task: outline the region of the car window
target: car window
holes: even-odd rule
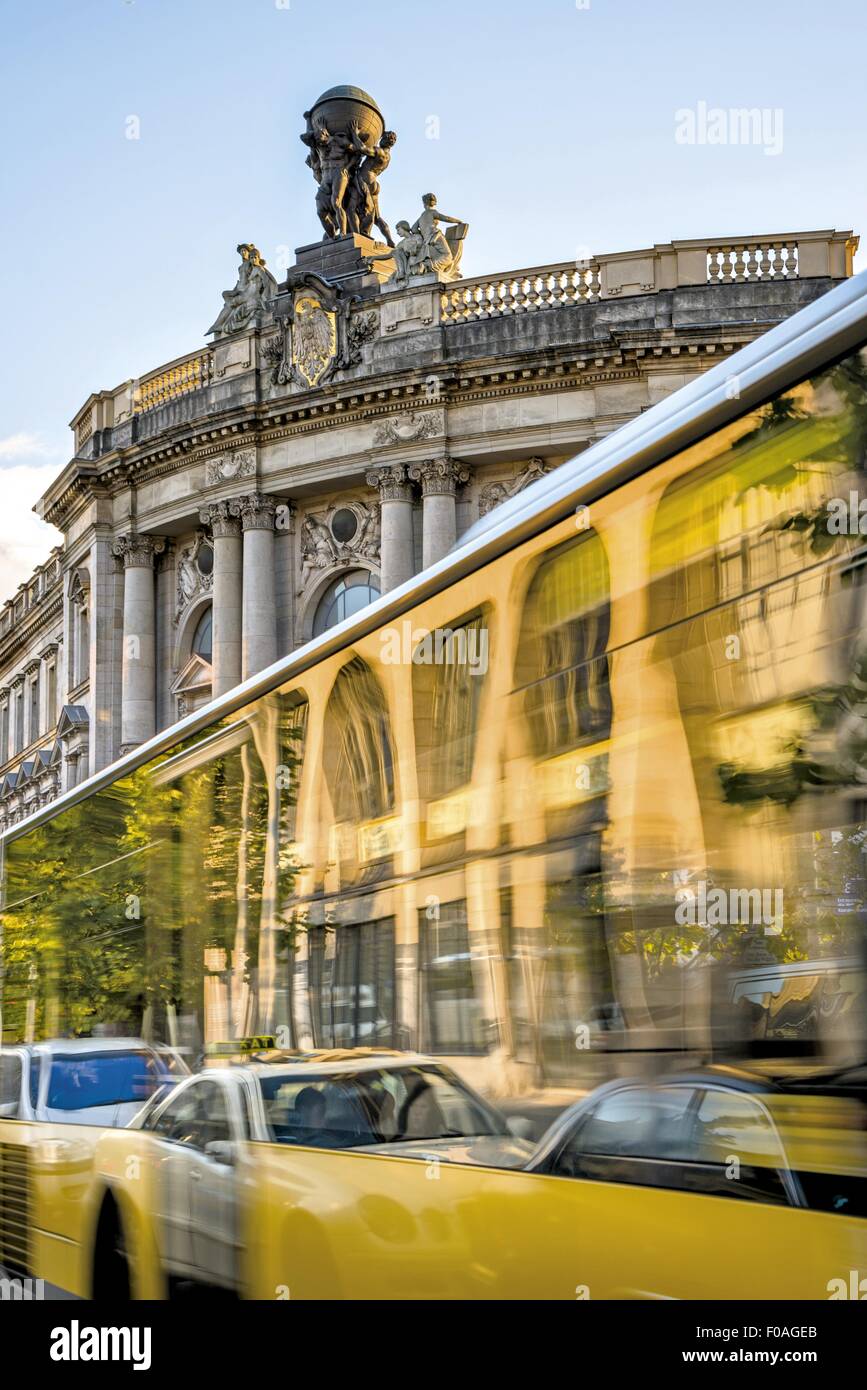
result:
[[[435,1066],[409,1066],[393,1068],[370,1068],[344,1075],[322,1076],[278,1073],[261,1077],[261,1091],[270,1129],[276,1141],[339,1148],[450,1137],[491,1135],[504,1132],[505,1125],[445,1069]]]
[[[252,1120],[251,1105],[248,1090],[246,1085],[242,1083],[238,1085],[237,1092],[239,1100],[241,1114],[242,1136],[243,1139],[249,1141],[252,1136]]]
[[[197,1132],[195,1141],[196,1147],[204,1150],[209,1143],[230,1141],[233,1137],[231,1124],[227,1091],[223,1083],[215,1081],[204,1081],[194,1088],[198,1094]]]
[[[154,1115],[148,1116],[144,1126],[164,1138],[180,1144],[192,1144],[196,1141],[199,1106],[197,1092],[198,1086],[192,1085],[187,1087]]]
[[[575,1137],[584,1153],[642,1157],[671,1157],[680,1148],[688,1109],[695,1092],[688,1086],[665,1088],[648,1088],[638,1087],[622,1090],[603,1098]]]
[[[143,1104],[163,1078],[153,1055],[143,1051],[107,1051],[93,1053],[57,1054],[51,1058],[46,1106],[50,1110],[73,1111],[125,1103]]]
[[[688,1158],[698,1162],[728,1164],[732,1155],[743,1161],[758,1162],[764,1165],[783,1165],[785,1161],[775,1129],[769,1117],[756,1101],[745,1095],[719,1090],[709,1090],[703,1096],[697,1114]]]
[[[348,1078],[310,1075],[301,1077],[279,1073],[262,1077],[261,1089],[269,1126],[275,1139],[280,1142],[320,1147],[343,1148],[375,1142],[376,1136],[371,1115],[365,1106],[363,1096]]]
[[[13,1118],[17,1116],[20,1097],[20,1092],[22,1073],[22,1063],[19,1055],[0,1052],[0,1104],[3,1108],[3,1113],[6,1118]]]

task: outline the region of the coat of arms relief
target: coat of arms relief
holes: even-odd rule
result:
[[[265,343],[263,353],[272,370],[273,385],[294,384],[306,390],[323,383],[336,371],[357,365],[362,359],[362,347],[375,336],[379,327],[378,311],[351,312],[360,302],[358,296],[349,294],[312,272],[290,271],[280,296],[273,302],[278,332]]]

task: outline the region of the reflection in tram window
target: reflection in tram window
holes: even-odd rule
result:
[[[331,928],[317,927],[308,930],[308,973],[311,1011],[316,1045],[325,1047],[390,1046],[394,1043],[395,1021],[394,1007],[395,982],[394,924],[392,918]]]
[[[480,616],[447,626],[442,648],[443,661],[419,662],[413,665],[413,701],[415,721],[416,755],[420,794],[427,799],[444,797],[469,783],[471,778],[480,704],[487,666],[477,659],[482,652],[488,657],[488,617]]]
[[[425,1049],[435,1053],[462,1055],[482,1052],[495,1041],[493,1021],[485,1020],[476,974],[480,967],[471,950],[465,900],[439,905],[429,917],[430,908],[419,911],[419,929],[423,945],[425,1004],[428,1040]]]
[[[548,757],[607,733],[611,717],[608,661],[605,657],[610,621],[608,568],[602,541],[592,532],[555,550],[544,560],[533,579],[525,601],[515,673],[515,688],[524,690],[524,707],[537,756]]]

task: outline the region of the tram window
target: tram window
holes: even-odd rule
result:
[[[438,629],[439,648],[434,646],[434,639],[428,634],[415,649],[413,669],[413,700],[417,761],[421,794],[428,799],[444,797],[470,782],[475,748],[482,691],[491,656],[489,649],[490,628],[488,618],[480,616]]]
[[[482,1012],[482,1004],[477,992],[474,963],[464,900],[439,906],[437,919],[429,920],[425,908],[419,911],[419,928],[424,954],[425,999],[429,1050],[438,1053],[465,1055],[483,1052],[491,1041]]]

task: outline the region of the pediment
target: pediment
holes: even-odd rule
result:
[[[61,738],[70,733],[88,729],[89,724],[89,717],[85,707],[78,705],[63,705],[57,727],[57,737]]]
[[[190,658],[175,679],[171,687],[171,694],[176,695],[188,694],[211,688],[213,680],[213,668],[212,664],[199,655],[194,653]]]

